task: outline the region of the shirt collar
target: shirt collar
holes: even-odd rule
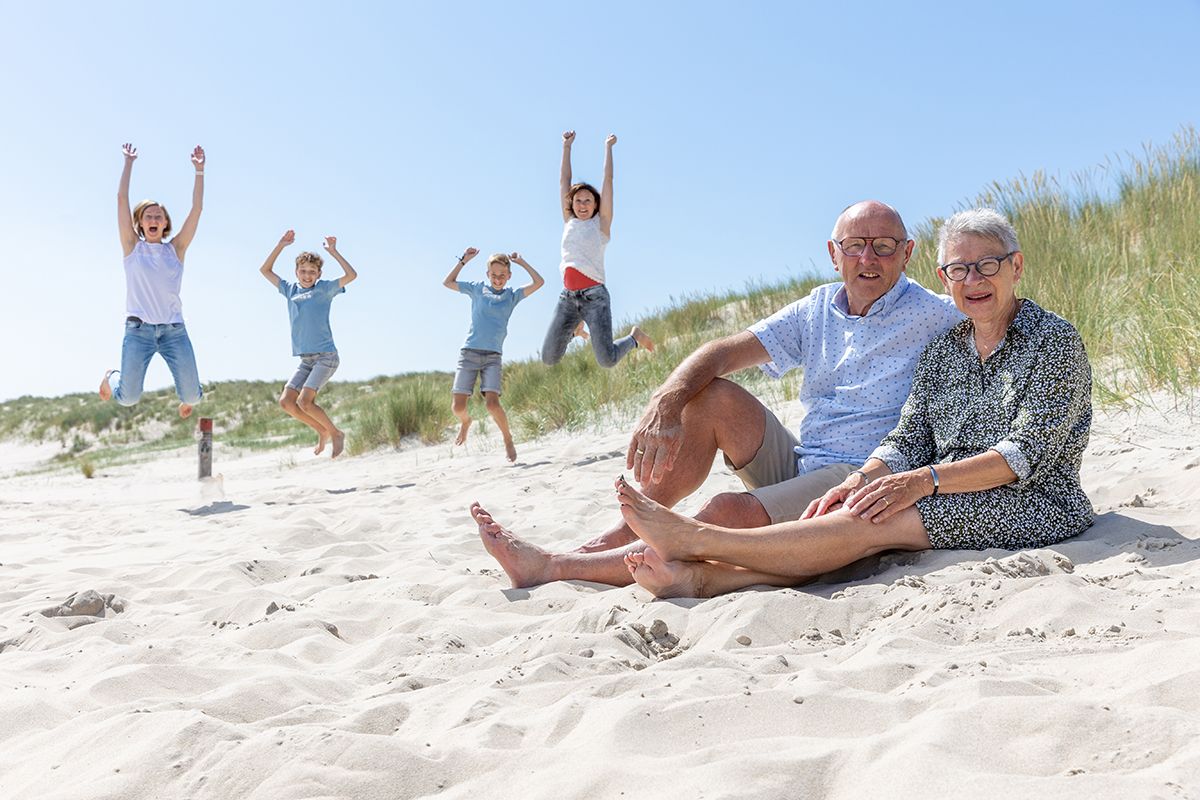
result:
[[[905,272],[901,274],[897,283],[882,296],[876,300],[862,317],[867,317],[887,314],[893,308],[908,289],[911,283]],[[832,307],[846,317],[853,317],[849,310],[847,294],[844,283],[838,287],[831,300]]]

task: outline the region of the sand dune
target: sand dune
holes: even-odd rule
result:
[[[480,436],[459,451],[443,446],[329,462],[303,453],[235,455],[216,445],[217,482],[200,484],[190,451],[100,472],[92,481],[72,472],[0,479],[0,794],[7,798],[295,798],[922,797],[1200,798],[1200,432],[1186,414],[1151,411],[1098,414],[1084,479],[1100,517],[1087,534],[1050,549],[883,556],[801,589],[751,591],[705,601],[654,601],[641,589],[568,582],[515,591],[483,550],[465,508],[478,498],[504,523],[543,546],[568,549],[615,519],[611,480],[622,471],[626,438],[621,430],[556,436],[523,445],[519,465],[507,467],[497,441]],[[1,475],[28,467],[32,450],[0,443]],[[720,465],[686,509],[738,482]]]

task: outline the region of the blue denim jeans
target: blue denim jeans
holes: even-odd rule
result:
[[[131,320],[126,320],[119,380],[113,387],[113,398],[124,407],[138,403],[142,394],[146,370],[152,357],[158,352],[166,362],[174,379],[177,394],[181,402],[193,405],[200,401],[202,393],[193,349],[184,323],[152,324]]]
[[[543,362],[548,365],[558,364],[562,358],[580,320],[586,323],[597,362],[601,367],[610,368],[620,361],[637,344],[631,335],[613,341],[610,295],[606,287],[602,284],[579,290],[563,290],[560,295],[556,310],[543,344],[542,353]]]

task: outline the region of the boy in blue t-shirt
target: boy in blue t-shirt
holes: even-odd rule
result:
[[[458,281],[459,272],[480,252],[475,248],[468,248],[442,283],[447,289],[471,296],[472,305],[471,327],[460,354],[452,390],[453,410],[461,425],[455,444],[460,445],[465,442],[471,421],[467,411],[467,402],[478,378],[487,409],[502,434],[508,461],[515,461],[516,453],[505,413],[499,402],[501,390],[501,354],[509,318],[517,303],[537,290],[544,284],[543,278],[517,253],[491,255],[487,264],[487,282]],[[520,288],[504,288],[511,277],[511,262],[517,263],[529,273],[532,283]]]
[[[344,292],[345,286],[357,277],[356,271],[336,249],[336,236],[325,237],[324,248],[343,268],[345,274],[338,280],[320,280],[323,259],[317,253],[303,252],[296,259],[296,283],[288,283],[273,272],[274,263],[284,248],[295,241],[294,230],[287,230],[260,269],[261,274],[287,299],[293,355],[301,358],[301,365],[285,386],[279,400],[281,406],[289,415],[311,427],[318,433],[319,440],[313,454],[320,454],[328,443],[332,443],[332,457],[336,458],[343,451],[345,436],[316,402],[316,395],[335,372],[340,362],[328,319],[333,296]]]

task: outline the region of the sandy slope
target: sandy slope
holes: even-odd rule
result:
[[[276,452],[235,458],[217,446],[223,486],[197,484],[190,451],[104,472],[88,482],[77,473],[0,479],[0,794],[7,798],[149,798],[670,797],[1200,797],[1200,428],[1185,416],[1149,412],[1098,417],[1084,479],[1101,517],[1090,533],[1051,549],[1026,552],[936,552],[860,563],[835,582],[794,590],[753,591],[706,601],[653,602],[643,590],[569,582],[513,591],[483,550],[464,509],[476,497],[512,528],[549,547],[570,547],[614,520],[611,480],[623,467],[621,432],[561,436],[525,445],[515,469],[486,438],[454,453],[447,446],[331,462]],[[49,617],[37,613],[88,589],[93,615]],[[737,482],[720,467],[685,509]],[[29,452],[0,445],[0,456],[29,460]]]

